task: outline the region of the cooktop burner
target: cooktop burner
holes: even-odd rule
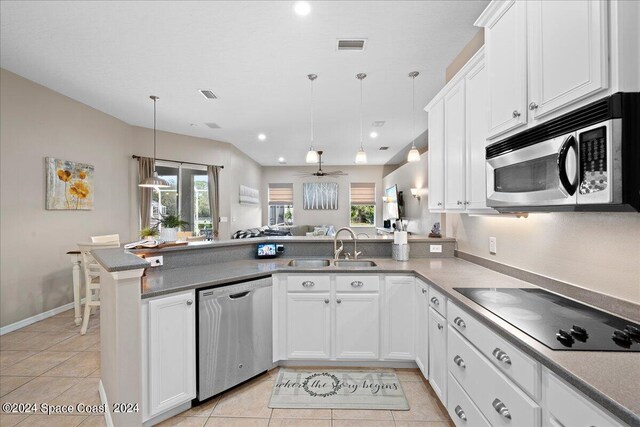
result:
[[[541,289],[533,288],[454,288],[455,290],[553,350],[614,351],[640,352],[640,325]]]

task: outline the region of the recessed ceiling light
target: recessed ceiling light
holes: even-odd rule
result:
[[[373,131],[370,133],[370,137],[373,138],[377,138],[378,134],[377,132]]]
[[[311,7],[309,3],[304,1],[299,1],[294,4],[294,10],[297,15],[301,16],[305,16],[309,14],[311,10]]]
[[[286,162],[285,158],[284,157],[280,157],[279,156],[278,161],[281,164],[285,164]]]
[[[266,135],[262,133],[261,133],[258,135],[258,139],[262,141],[266,140]]]

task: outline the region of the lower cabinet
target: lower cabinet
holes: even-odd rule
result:
[[[335,357],[339,359],[378,359],[380,354],[379,347],[380,326],[379,305],[379,295],[371,293],[352,294],[338,293],[336,297],[335,326],[335,340],[336,344]]]
[[[415,280],[413,276],[388,276],[385,281],[384,293],[385,297],[383,315],[383,327],[384,351],[383,358],[390,360],[415,360],[415,346],[414,339],[415,317]]]
[[[449,373],[447,387],[447,409],[454,423],[458,427],[468,426],[479,427],[489,427],[491,426],[471,399],[456,380],[451,373]]]
[[[331,326],[330,293],[318,293],[306,292],[304,293],[287,293],[287,316],[286,325],[287,357],[293,359],[329,359],[331,355]]]
[[[429,321],[428,311],[429,307],[428,296],[428,285],[419,280],[416,280],[415,292],[416,308],[416,334],[415,338],[416,356],[416,363],[425,378],[428,378],[428,350],[429,346],[428,339],[428,327]]]
[[[430,306],[428,312],[429,319],[428,323],[429,333],[429,352],[428,356],[429,372],[429,383],[442,402],[446,407],[447,397],[446,393],[447,379],[447,324],[445,319]]]
[[[146,403],[146,418],[152,417],[189,401],[196,397],[196,315],[195,292],[190,291],[169,296],[156,298],[143,303],[143,353],[148,361],[148,370],[143,376],[143,397]]]

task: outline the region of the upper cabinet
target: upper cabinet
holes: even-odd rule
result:
[[[528,43],[529,53],[529,102],[528,107],[534,120],[590,95],[608,88],[606,3],[599,1],[532,1],[527,3]]]
[[[490,90],[490,94],[487,106],[489,110],[489,129],[490,136],[500,134],[520,126],[527,122],[527,114],[526,105],[527,101],[526,36],[526,3],[517,1],[502,2],[495,10],[485,25],[485,34],[486,60],[488,72],[488,83]]]
[[[429,146],[428,153],[428,161],[429,165],[428,172],[429,192],[428,203],[428,207],[431,212],[444,211],[444,98],[438,98],[433,101],[428,108],[428,142]]]
[[[447,211],[464,210],[466,205],[465,198],[465,83],[462,79],[444,96],[445,150],[445,208]]]
[[[488,74],[489,102],[489,138],[492,139],[525,126],[534,126],[549,118],[551,113],[577,108],[576,102],[586,99],[607,89],[609,80],[607,2],[595,0],[545,1],[541,0],[492,1],[475,24],[485,28],[486,63]]]

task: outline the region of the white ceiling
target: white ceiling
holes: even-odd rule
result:
[[[291,165],[303,164],[310,133],[309,73],[319,74],[316,83],[316,148],[327,151],[323,158],[330,165],[352,165],[359,142],[359,84],[354,74],[364,71],[364,120],[365,142],[370,164],[384,164],[428,127],[423,107],[443,85],[445,68],[477,31],[472,24],[489,1],[339,1],[311,2],[312,12],[304,18],[294,14],[292,1],[165,2],[51,1],[2,1],[0,5],[0,66],[133,125],[152,128],[152,103],[147,96],[158,95],[158,128],[167,131],[230,142],[263,165],[276,165],[280,155]],[[336,52],[336,38],[367,37],[366,52]],[[407,74],[415,69],[422,73],[416,79],[416,130],[412,132],[411,81]],[[376,140],[368,138],[371,123],[376,120],[387,121]],[[220,99],[208,101],[196,90],[211,89]],[[216,122],[222,129],[209,129],[204,122]],[[258,141],[257,134],[266,133],[267,141]],[[383,145],[391,147],[388,151],[377,151]]]

